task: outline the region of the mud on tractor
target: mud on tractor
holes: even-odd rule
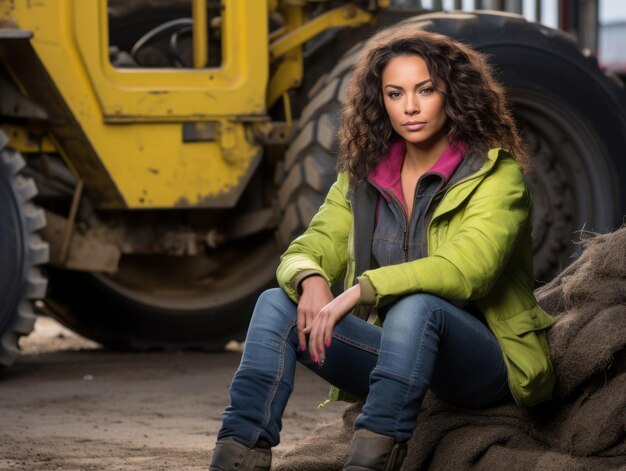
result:
[[[337,115],[351,70],[363,40],[376,30],[401,19],[413,27],[441,32],[461,40],[488,54],[508,92],[535,167],[527,179],[533,191],[536,279],[545,281],[568,263],[577,246],[570,242],[578,229],[605,231],[620,225],[626,209],[625,106],[623,84],[602,72],[594,58],[581,53],[572,37],[508,13],[430,12],[402,9],[392,0],[331,1],[327,0],[0,0],[0,365],[10,365],[19,353],[18,338],[33,329],[35,307],[50,313],[77,332],[106,345],[145,349],[220,349],[230,339],[242,339],[258,291],[273,284],[279,256],[290,240],[305,228],[335,177]]]

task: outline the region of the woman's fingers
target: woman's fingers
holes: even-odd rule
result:
[[[315,334],[315,329],[316,319],[305,329],[305,332],[308,336],[308,346],[309,354],[313,362],[317,363],[317,353],[314,342]]]
[[[319,311],[327,304],[332,301],[333,297],[326,279],[318,275],[313,275],[303,280],[301,284],[303,291],[298,306],[298,310],[297,323],[299,347],[302,351],[306,351],[307,341],[306,336],[310,334],[314,320]]]
[[[319,359],[319,353],[315,342],[319,320],[319,313],[310,325],[304,330],[308,335],[308,347],[310,356],[314,363],[318,363]]]
[[[329,348],[332,340],[332,335],[335,325],[357,305],[360,298],[360,287],[358,284],[345,291],[321,309],[315,320],[311,335],[309,342],[310,348],[313,347],[320,357],[322,362],[324,361],[326,349]]]
[[[324,346],[326,349],[330,347],[332,338],[332,334],[334,326],[327,326],[327,327],[324,332],[323,343],[324,341]]]
[[[314,347],[316,354],[317,363],[320,364],[324,362],[325,353],[323,345],[320,341],[321,334],[324,328],[324,325],[326,321],[326,315],[323,309],[318,315],[319,319],[315,324],[315,327],[313,331],[313,335],[311,337],[311,341]]]
[[[326,345],[328,336],[332,336],[332,332],[334,324],[330,315],[325,309],[322,309],[315,318],[311,326],[305,329],[305,333],[309,333],[309,341],[308,343],[310,356],[314,362],[321,365],[325,361]]]
[[[309,310],[305,309],[298,309],[297,323],[298,335],[299,347],[301,351],[305,351],[307,346],[307,335],[309,335],[315,319],[316,315]],[[310,344],[310,338],[309,341]]]
[[[332,340],[332,333],[336,323],[348,313],[357,304],[360,297],[360,289],[359,285],[355,285],[324,306],[305,327],[303,330],[303,335],[309,335],[308,344],[309,352],[312,359],[315,363],[320,364],[325,360],[326,349],[329,347]]]
[[[306,313],[298,307],[297,314],[297,327],[299,347],[300,351],[305,351],[306,347],[306,336],[304,331],[307,326],[306,317]]]

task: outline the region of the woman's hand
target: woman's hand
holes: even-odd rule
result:
[[[304,330],[304,334],[309,334],[309,350],[312,360],[319,364],[323,363],[325,358],[325,349],[329,347],[331,342],[333,328],[340,320],[358,304],[361,296],[360,285],[357,284],[347,290],[323,307],[314,319],[312,324],[308,325]]]
[[[299,343],[299,347],[302,351],[306,351],[306,338],[304,330],[312,324],[314,319],[323,307],[332,301],[334,297],[325,278],[319,275],[313,275],[304,279],[301,283],[302,293],[297,308],[297,327]]]

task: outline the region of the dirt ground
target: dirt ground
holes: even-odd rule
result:
[[[236,345],[228,351],[212,354],[195,352],[173,353],[124,353],[108,351],[62,327],[49,317],[39,317],[33,334],[21,339],[23,354],[11,368],[0,370],[0,470],[145,470],[193,470],[208,469],[208,459],[220,422],[220,414],[228,401],[228,385],[241,357]],[[327,384],[299,365],[297,372],[296,387],[284,416],[282,441],[275,451],[280,453],[308,434],[318,423],[338,416],[346,405],[339,403],[329,404],[320,410],[316,408],[328,392]]]

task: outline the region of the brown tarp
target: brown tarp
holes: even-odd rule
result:
[[[626,470],[626,227],[609,234],[595,236],[582,242],[583,253],[577,260],[547,285],[537,290],[536,295],[541,306],[555,317],[556,321],[549,331],[549,340],[557,377],[554,400],[529,410],[523,410],[511,403],[480,410],[463,409],[451,406],[430,393],[425,397],[414,434],[409,443],[409,452],[402,469],[455,470]],[[340,470],[352,435],[354,420],[360,409],[360,404],[348,406],[341,418],[320,426],[305,440],[275,459],[275,470]]]

